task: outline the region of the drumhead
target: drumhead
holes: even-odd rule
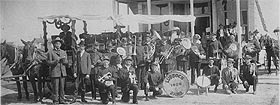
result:
[[[190,39],[186,38],[183,38],[181,42],[180,41],[181,45],[183,45],[186,49],[190,49],[191,47],[191,43]]]
[[[126,54],[126,50],[122,47],[117,47],[117,52],[120,56],[121,55],[125,56]]]
[[[211,82],[209,78],[205,76],[200,76],[198,77],[197,78],[197,82],[196,80],[197,85],[201,87],[205,87],[210,86]]]
[[[188,91],[190,86],[189,85],[189,81],[186,74],[184,72],[178,71],[177,72],[176,70],[168,74],[165,78],[163,82],[163,88],[166,93],[170,96],[176,98],[183,97]]]

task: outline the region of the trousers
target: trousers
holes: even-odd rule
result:
[[[53,101],[56,102],[60,101],[64,101],[64,93],[65,95],[64,90],[65,78],[63,77],[52,77],[51,80],[53,88]]]

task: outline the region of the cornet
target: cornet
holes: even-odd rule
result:
[[[105,83],[106,79],[105,81],[105,77],[111,77],[113,75],[109,72],[105,74],[101,77],[97,79],[99,80],[98,81],[101,83]]]

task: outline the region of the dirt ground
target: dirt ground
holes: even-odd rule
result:
[[[265,73],[268,71],[260,70],[259,81],[257,89],[257,94],[255,95],[252,94],[252,88],[250,88],[250,93],[246,95],[245,90],[240,83],[238,90],[238,94],[228,95],[223,92],[221,84],[218,88],[217,93],[213,93],[213,87],[211,87],[209,92],[207,96],[206,96],[205,92],[197,96],[197,90],[195,85],[192,85],[187,95],[182,98],[172,98],[166,95],[165,93],[155,99],[150,99],[150,101],[144,101],[144,93],[141,89],[138,95],[139,105],[147,105],[151,104],[156,105],[178,105],[182,104],[187,105],[279,105],[279,77],[274,73],[269,75]],[[22,105],[35,104],[42,104],[40,103],[34,103],[25,99],[25,96],[23,92],[23,98],[20,102],[16,99],[17,95],[17,90],[16,85],[14,81],[6,82],[8,81],[1,81],[1,105],[13,105],[18,104]],[[96,100],[91,100],[91,94],[89,91],[86,95],[86,99],[89,101],[88,104],[101,104],[99,96]],[[52,101],[49,99],[43,99],[44,104],[51,104]],[[117,104],[122,105],[128,104],[120,102],[120,98],[117,98]],[[28,82],[29,91],[32,92],[32,88]],[[31,92],[30,97],[32,101],[33,95]],[[66,95],[66,97],[71,97],[71,95]],[[83,104],[78,102],[74,104]],[[73,86],[67,85],[71,88]],[[131,100],[129,104],[131,104]],[[24,93],[23,89],[22,90]]]

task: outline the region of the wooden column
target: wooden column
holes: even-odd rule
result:
[[[138,3],[138,14],[143,14],[143,3],[139,2],[141,3]],[[138,24],[139,26],[139,32],[143,32],[144,31],[143,28],[143,24]]]
[[[194,15],[194,0],[190,0],[190,12],[193,17]],[[193,22],[195,21],[191,22],[191,39],[192,37],[195,33],[194,30],[195,32],[194,25],[195,27],[195,22]]]
[[[212,32],[215,32],[217,29],[217,25],[218,27],[217,22],[217,11],[216,6],[217,8],[216,1],[217,0],[211,0],[212,4],[211,8],[212,6],[212,30],[213,28]]]
[[[242,39],[241,32],[241,27],[240,12],[241,12],[240,9],[240,0],[236,0],[236,11],[237,13],[236,14],[237,18],[236,16],[237,21],[236,30],[237,28],[236,32],[237,30],[237,34],[239,46],[239,50],[238,59],[239,57],[238,62],[238,71],[240,71],[241,62],[242,56],[242,52],[241,43]]]
[[[44,21],[42,22],[43,26],[43,36],[44,42],[45,52],[49,51],[48,50],[48,46],[47,33],[47,29],[46,31],[47,27],[46,21]]]
[[[171,2],[168,3],[169,11],[169,15],[173,15],[173,3]],[[174,21],[169,20],[169,29],[172,29],[174,26]]]
[[[129,9],[130,7],[128,2],[127,7],[127,15],[129,15]],[[130,31],[130,25],[127,25],[127,31]]]
[[[147,9],[148,15],[151,15],[151,0],[147,0]],[[152,28],[151,24],[148,24],[148,31]]]

